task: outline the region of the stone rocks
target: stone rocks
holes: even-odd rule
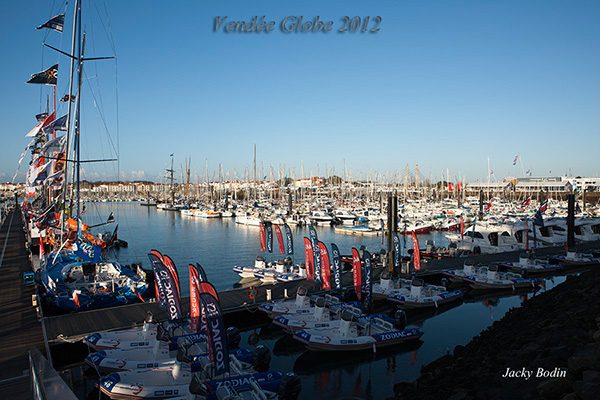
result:
[[[575,400],[600,399],[600,317],[596,317],[600,309],[600,296],[589,296],[600,288],[600,269],[569,276],[564,283],[523,303],[522,307],[512,309],[501,319],[475,337],[465,346],[456,346],[452,354],[446,355],[422,368],[422,374],[414,383],[395,384],[394,391],[397,399],[423,400],[428,399],[468,400],[473,399],[530,399]],[[509,371],[531,371],[530,377],[503,377]]]

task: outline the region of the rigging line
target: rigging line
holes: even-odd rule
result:
[[[114,143],[110,134],[110,131],[106,122],[106,120],[102,109],[96,98],[95,92],[94,91],[90,84],[89,79],[86,79],[86,83],[87,82],[93,98],[94,102],[97,106],[96,108],[100,113],[100,117],[102,121],[107,135],[110,143],[114,152],[117,153]],[[84,70],[84,76],[86,75]]]

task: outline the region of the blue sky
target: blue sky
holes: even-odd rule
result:
[[[305,174],[330,171],[340,174],[345,164],[355,177],[376,171],[381,175],[402,174],[407,163],[412,172],[418,163],[423,178],[439,179],[442,171],[471,180],[487,177],[487,157],[497,178],[519,175],[520,169],[511,164],[518,153],[526,170],[531,169],[534,175],[563,175],[569,171],[578,175],[599,176],[600,162],[596,152],[600,141],[600,1],[275,1],[259,0],[163,2],[133,0],[84,2],[88,56],[113,55],[106,31],[113,37],[118,61],[87,63],[83,97],[83,156],[92,159],[112,157],[106,129],[120,154],[119,172],[122,179],[140,178],[159,181],[173,152],[177,171],[187,156],[192,158],[192,172],[202,177],[207,160],[211,178],[221,162],[224,172],[243,178],[248,165],[252,170],[253,146],[256,142],[259,169],[279,171],[284,166],[289,176],[295,168],[298,179],[302,162]],[[11,15],[0,28],[3,56],[0,99],[4,142],[0,164],[0,182],[12,179],[20,154],[29,141],[24,136],[36,123],[34,115],[44,108],[47,90],[23,83],[33,74],[59,61],[59,95],[67,92],[68,60],[41,46],[42,41],[69,51],[72,11],[68,8],[64,34],[33,29],[65,6],[35,0],[26,4],[11,2],[5,5],[5,15]],[[256,15],[276,22],[276,29],[269,33],[214,33],[214,17],[248,21]],[[333,21],[333,31],[326,33],[284,33],[278,28],[282,20],[289,15]],[[337,33],[344,16],[383,17],[379,33]],[[87,179],[116,179],[116,164],[85,166]],[[17,179],[23,181],[27,157]],[[108,19],[98,20],[108,9]]]

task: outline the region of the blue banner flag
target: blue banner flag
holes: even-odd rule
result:
[[[364,250],[364,258],[365,280],[365,287],[364,285],[366,308],[367,312],[370,312],[372,307],[372,269],[371,256],[368,251]]]
[[[216,376],[228,373],[230,372],[229,365],[229,355],[226,337],[226,330],[219,304],[215,297],[209,293],[200,293],[200,302],[202,311],[202,315],[206,322],[207,341],[209,345],[210,355],[211,362],[214,362],[214,372]]]
[[[271,222],[265,222],[266,236],[266,241],[267,251],[270,253],[274,252],[273,251],[273,231]]]
[[[395,231],[391,234],[393,235],[394,253],[394,267],[399,273],[401,269],[401,265],[400,260],[401,260],[400,253],[400,242],[398,234]]]
[[[158,290],[160,291],[159,300],[161,296],[164,298],[164,302],[168,310],[169,318],[171,320],[176,320],[182,318],[182,314],[181,309],[177,286],[175,278],[164,264],[163,261],[156,254],[150,253],[148,255],[152,263]]]
[[[315,281],[322,282],[321,275],[321,260],[320,251],[318,243],[318,239],[316,231],[312,225],[309,228],[309,234],[311,242],[313,253]]]
[[[342,289],[341,280],[341,257],[339,249],[336,244],[332,243],[331,246],[333,264],[334,286],[335,289]]]
[[[287,246],[287,254],[289,255],[293,255],[293,240],[291,228],[286,224],[284,224],[284,228],[286,236]]]

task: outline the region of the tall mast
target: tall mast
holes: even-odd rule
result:
[[[80,2],[77,8],[79,16],[77,29],[78,33],[79,42],[77,60],[78,58],[78,80],[77,101],[74,126],[75,132],[76,160],[76,193],[77,203],[76,207],[77,227],[77,236],[80,237],[81,233],[80,206],[80,116],[81,94],[82,78],[83,60],[83,56],[85,41],[84,37],[82,41],[81,28],[81,5]]]

